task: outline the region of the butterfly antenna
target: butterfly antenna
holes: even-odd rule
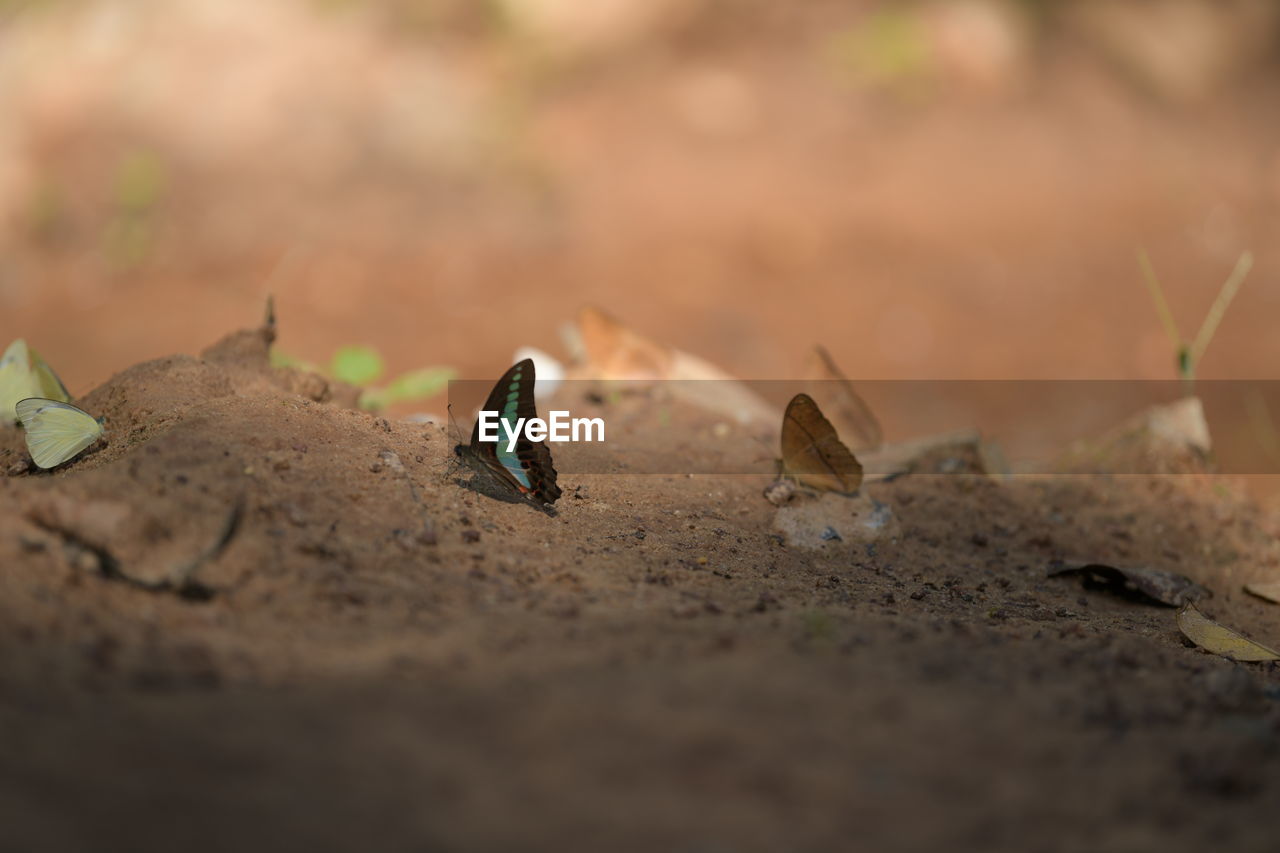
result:
[[[1253,266],[1253,254],[1246,249],[1240,256],[1235,266],[1220,290],[1209,310],[1190,348],[1190,361],[1193,374],[1213,338],[1222,319],[1239,289]]]
[[[461,430],[452,413],[452,402],[448,402],[447,408],[449,436],[452,440],[447,452],[446,465],[451,472],[464,462],[453,450],[458,447],[463,447],[467,444],[463,439]]]
[[[451,435],[454,437],[457,443],[462,443],[462,432],[452,413],[452,402],[447,404],[447,411]]]

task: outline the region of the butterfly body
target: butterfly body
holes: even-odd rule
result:
[[[550,451],[544,442],[530,442],[521,431],[512,449],[508,449],[508,435],[515,433],[517,424],[537,417],[534,395],[535,373],[533,360],[525,359],[512,366],[493,388],[484,406],[484,410],[498,412],[499,425],[497,442],[481,440],[479,419],[473,429],[469,444],[456,446],[455,452],[471,467],[544,510],[548,510],[561,495]]]

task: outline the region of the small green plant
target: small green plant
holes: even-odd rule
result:
[[[332,357],[330,369],[333,376],[339,380],[358,387],[363,387],[375,381],[383,374],[385,367],[382,357],[375,349],[366,346],[350,345],[339,348]]]
[[[1254,263],[1252,253],[1247,250],[1242,253],[1207,313],[1193,341],[1188,342],[1182,337],[1147,253],[1141,249],[1138,253],[1138,262],[1159,317],[1175,350],[1177,372],[1189,394],[1193,390],[1196,371],[1224,315]]]
[[[293,358],[273,349],[271,355],[272,365],[280,367],[293,367],[318,373],[325,373],[333,378],[362,389],[359,406],[368,411],[380,411],[394,404],[428,399],[440,393],[456,375],[455,369],[440,366],[426,367],[408,371],[397,376],[385,385],[372,386],[385,372],[385,363],[380,353],[370,346],[350,345],[339,348],[331,358],[328,370],[323,370],[314,365]]]

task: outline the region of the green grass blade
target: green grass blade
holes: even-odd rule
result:
[[[1139,250],[1137,254],[1139,266],[1156,309],[1159,318],[1176,352],[1181,352],[1185,345],[1162,288],[1157,278],[1149,257],[1145,250]]]
[[[1194,341],[1191,345],[1190,354],[1191,365],[1193,369],[1198,365],[1213,337],[1224,315],[1253,265],[1253,254],[1246,249],[1240,256],[1233,270],[1223,285],[1208,312]]]

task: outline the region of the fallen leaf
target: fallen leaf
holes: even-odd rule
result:
[[[574,363],[566,370],[565,379],[591,379],[611,381],[661,382],[672,397],[730,418],[741,424],[774,424],[780,420],[782,414],[747,385],[720,368],[702,359],[639,334],[598,309],[587,307],[580,311],[576,325],[571,328],[565,342],[574,354]]]
[[[977,430],[966,429],[887,444],[858,457],[864,466],[868,480],[889,480],[912,472],[943,473],[938,471],[930,471],[927,466],[930,459],[952,453],[958,458],[972,455],[985,473],[993,475],[1007,474],[1007,464],[1002,461],[1003,454],[996,448],[983,449],[986,444]]]
[[[1251,583],[1244,586],[1245,591],[1255,596],[1276,604],[1280,604],[1280,582],[1272,582],[1268,583]]]
[[[1163,570],[1140,567],[1121,567],[1089,562],[1064,562],[1050,567],[1045,576],[1052,577],[1068,574],[1080,574],[1086,584],[1100,584],[1119,594],[1139,594],[1159,604],[1176,607],[1209,595],[1209,591],[1182,575]]]
[[[585,307],[580,311],[575,330],[579,352],[575,353],[577,363],[581,370],[581,378],[595,378],[609,380],[669,380],[674,376],[674,355],[671,348],[641,335],[624,326],[612,317],[592,307]]]
[[[1060,473],[1189,473],[1204,470],[1212,444],[1201,400],[1196,397],[1186,397],[1172,403],[1150,406],[1095,440],[1080,441],[1073,444],[1055,463],[1054,469]]]
[[[1189,602],[1178,611],[1177,623],[1182,634],[1201,648],[1232,660],[1251,662],[1280,660],[1280,653],[1253,641],[1207,617]]]

